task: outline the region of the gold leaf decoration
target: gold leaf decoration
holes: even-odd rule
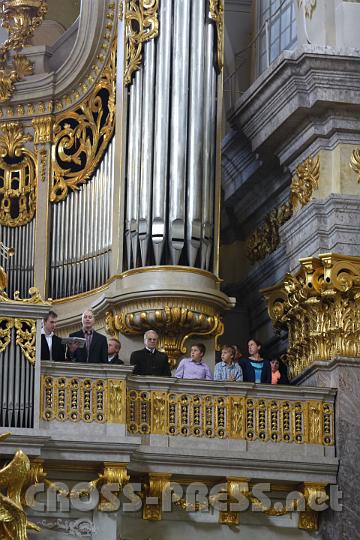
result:
[[[357,149],[353,150],[350,162],[351,169],[352,168],[358,176],[358,183],[360,183],[360,150],[355,150]]]
[[[142,55],[143,43],[158,36],[159,30],[158,12],[159,6],[159,0],[129,0],[125,2],[125,55],[126,63],[124,75],[124,84],[128,86],[131,82],[135,71],[139,69],[142,61]]]
[[[320,167],[320,156],[307,159],[297,167],[292,180],[291,189],[291,202],[294,208],[299,203],[303,206],[309,202],[315,189],[318,189],[319,185]]]
[[[262,259],[273,252],[280,244],[279,228],[293,215],[293,209],[291,203],[287,202],[282,205],[278,208],[274,208],[266,217],[264,223],[259,227],[255,231],[247,240],[246,251],[247,256],[250,261],[254,262]]]
[[[296,275],[287,274],[281,283],[263,291],[267,301],[269,314],[276,328],[286,328],[288,332],[289,345],[286,359],[291,377],[299,375],[316,360],[329,360],[335,356],[360,357],[360,258],[333,254],[323,254],[317,258],[311,257],[300,260],[301,268]],[[311,438],[316,439],[319,435],[314,432]],[[316,415],[314,409],[311,414]]]
[[[11,340],[11,331],[14,326],[14,319],[10,318],[2,318],[4,317],[0,318],[0,351],[1,353],[5,351]]]
[[[224,61],[224,0],[209,0],[209,10],[210,18],[214,21],[216,26],[217,46],[217,68],[219,72],[223,69]]]
[[[30,319],[15,319],[16,337],[16,343],[20,348],[22,352],[25,357],[31,364],[35,365],[36,355],[35,345],[36,339],[36,324],[34,320]]]
[[[280,244],[280,227],[293,216],[295,210],[298,205],[304,206],[310,201],[313,191],[319,187],[320,165],[320,158],[318,156],[314,158],[308,158],[297,167],[293,176],[290,191],[290,196],[288,201],[284,203],[279,207],[275,208],[265,217],[265,221],[248,237],[246,244],[246,253],[249,260],[253,263],[263,259],[277,249]]]
[[[95,85],[93,90],[89,96],[79,104],[75,110],[67,111],[56,117],[54,128],[53,163],[53,184],[50,194],[50,202],[58,202],[65,199],[68,194],[69,190],[78,190],[80,185],[88,181],[99,163],[113,135],[115,119],[115,87],[116,65],[116,41],[114,41],[109,60],[99,80]]]
[[[23,225],[31,221],[35,215],[36,205],[36,162],[34,153],[25,147],[26,142],[32,140],[32,136],[25,134],[22,124],[13,122],[8,122],[0,125],[1,132],[0,137],[0,224],[11,227],[15,227]]]

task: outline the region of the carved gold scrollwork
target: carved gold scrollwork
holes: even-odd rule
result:
[[[318,530],[318,512],[314,511],[314,509],[328,501],[329,497],[326,492],[326,484],[320,484],[305,482],[302,489],[305,503],[305,510],[299,512],[299,517],[298,528],[310,531],[314,531]]]
[[[88,181],[100,161],[113,135],[115,118],[115,85],[116,63],[116,42],[114,42],[109,59],[100,79],[95,85],[91,94],[74,110],[65,112],[56,117],[54,128],[53,161],[53,185],[50,195],[51,202],[58,202],[65,199],[68,194],[69,190],[78,190],[80,185]]]
[[[295,276],[287,274],[281,283],[263,291],[268,304],[268,310],[274,326],[287,328],[289,333],[289,344],[287,359],[291,376],[299,375],[303,370],[317,360],[328,360],[337,355],[341,356],[360,357],[360,258],[325,253],[317,258],[305,258],[300,260],[301,268]]]
[[[33,71],[31,62],[24,55],[16,54],[13,56],[11,65],[7,61],[10,50],[18,51],[21,50],[32,36],[34,31],[42,22],[47,10],[47,4],[46,0],[4,0],[1,5],[0,17],[2,21],[2,26],[9,31],[9,38],[0,45],[0,102],[6,102],[12,96],[14,89],[14,83],[26,76],[32,74]]]
[[[38,526],[28,520],[23,508],[22,499],[22,495],[24,487],[28,482],[31,469],[29,457],[20,450],[17,450],[15,455],[11,461],[0,470],[0,538],[3,540],[13,540],[11,539],[28,540],[27,529],[29,528],[37,531],[41,530]],[[0,436],[0,441],[9,436],[9,434],[4,434]]]
[[[14,326],[14,319],[10,318],[3,318],[3,316],[0,320],[0,352],[3,353],[11,341],[11,331]]]
[[[298,205],[304,206],[310,201],[313,191],[319,187],[320,167],[320,158],[318,156],[314,158],[308,158],[297,167],[293,176],[290,191],[290,196],[289,200],[280,206],[275,208],[265,217],[265,221],[251,234],[247,240],[246,247],[246,253],[248,258],[252,263],[263,259],[277,249],[280,244],[280,227],[293,216],[295,210]]]
[[[351,158],[350,163],[351,168],[357,173],[358,177],[358,183],[360,183],[360,150],[356,149],[354,150],[353,150]]]
[[[30,135],[24,133],[23,127],[21,123],[8,122],[0,125],[1,132],[0,137],[0,224],[11,227],[15,227],[23,225],[29,222],[33,219],[36,208],[36,163],[34,154],[25,147],[25,143],[33,139]]]
[[[31,364],[35,365],[36,355],[35,345],[36,339],[36,324],[34,320],[28,319],[19,319],[15,319],[16,337],[16,343],[20,348],[22,352],[25,357]]]
[[[219,72],[223,69],[224,59],[224,0],[209,0],[209,13],[210,17],[214,22],[216,26],[217,46],[217,68]]]
[[[140,334],[149,329],[155,329],[159,331],[159,348],[165,350],[169,357],[170,363],[174,367],[177,359],[181,354],[186,352],[186,342],[192,335],[215,336],[215,344],[217,348],[217,339],[224,333],[224,326],[220,315],[215,312],[214,308],[206,304],[194,302],[190,299],[171,299],[158,297],[155,302],[151,300],[145,301],[128,303],[115,312],[106,312],[106,332],[112,335],[117,332],[125,334]]]
[[[316,156],[315,158],[309,158],[307,159],[297,167],[292,180],[291,189],[291,202],[294,209],[299,202],[303,206],[307,204],[310,200],[314,190],[318,189],[319,185],[320,169],[320,157]]]
[[[142,61],[142,55],[143,43],[158,36],[159,30],[158,12],[159,6],[159,0],[127,0],[125,3],[125,31],[126,35],[125,52],[126,63],[124,75],[124,84],[128,86],[131,82],[135,71],[139,69]]]

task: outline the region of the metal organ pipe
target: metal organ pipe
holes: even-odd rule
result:
[[[50,287],[49,296],[53,298],[67,297],[74,294],[91,290],[104,284],[109,277],[112,231],[104,231],[105,225],[107,229],[111,229],[112,221],[108,216],[112,216],[113,200],[112,202],[114,180],[113,153],[113,147],[115,138],[110,143],[101,163],[92,178],[75,192],[69,194],[65,200],[57,204],[52,205],[52,230],[50,256]],[[104,260],[109,261],[105,266]]]
[[[217,74],[215,66],[215,24],[209,17],[209,0],[162,0],[159,4],[159,36],[143,43],[143,61],[128,88],[127,162],[125,235],[126,241],[126,267],[167,264],[196,266],[209,270],[212,262],[214,216],[215,148],[217,115],[216,92]]]
[[[6,246],[14,248],[15,252],[13,256],[1,263],[8,275],[8,283],[7,292],[10,297],[13,297],[14,292],[18,290],[22,298],[27,297],[29,288],[33,286],[34,274],[34,237],[35,217],[31,222],[20,227],[10,227],[0,225],[0,238]]]

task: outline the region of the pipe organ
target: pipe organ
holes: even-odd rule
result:
[[[52,216],[50,266],[50,283],[49,296],[53,299],[67,297],[94,289],[104,284],[110,276],[110,264],[113,234],[112,229],[112,211],[115,172],[114,165],[114,147],[115,139],[112,140],[96,172],[89,182],[80,186],[78,190],[72,193],[64,200],[52,206],[51,211]]]
[[[4,259],[2,263],[8,277],[8,285],[6,290],[9,296],[13,297],[15,291],[19,291],[21,297],[26,297],[31,286],[32,288],[34,281],[34,240],[35,218],[25,225],[17,227],[10,227],[0,224],[0,239],[6,246],[14,248],[14,254],[11,258]]]
[[[143,46],[143,66],[135,72],[129,86],[128,100],[129,118],[127,132],[128,148],[127,157],[125,235],[126,241],[125,268],[153,265],[182,265],[211,270],[213,250],[214,226],[214,205],[216,125],[219,113],[216,106],[217,94],[217,73],[215,45],[215,26],[209,15],[209,2],[205,0],[162,0],[159,5],[158,16],[159,36],[155,39],[148,39]],[[155,14],[149,10],[142,13],[144,20],[154,23]],[[133,14],[131,10],[126,14],[127,24],[131,28]]]

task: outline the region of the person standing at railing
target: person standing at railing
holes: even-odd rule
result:
[[[95,318],[92,310],[88,309],[83,312],[82,317],[82,328],[80,331],[70,334],[70,337],[77,337],[85,339],[85,347],[80,348],[78,342],[68,343],[68,352],[67,356],[70,361],[88,363],[108,363],[108,346],[106,337],[94,330]]]
[[[119,340],[115,338],[109,338],[108,341],[108,364],[113,364],[122,365],[125,363],[119,357],[119,353],[121,348],[121,344]]]
[[[262,357],[262,344],[257,340],[252,338],[248,340],[248,345],[249,357],[247,358],[242,357],[239,363],[243,372],[243,380],[246,382],[251,382],[271,384],[272,378],[270,362]]]
[[[190,357],[182,359],[177,369],[175,374],[175,378],[190,379],[201,379],[212,380],[213,378],[211,372],[209,368],[205,362],[203,362],[203,358],[206,351],[205,345],[201,343],[191,346]]]
[[[59,337],[54,334],[56,327],[57,315],[54,311],[50,310],[48,314],[44,318],[43,323],[43,327],[41,331],[41,360],[65,361],[65,348],[61,341]]]
[[[221,351],[221,361],[216,364],[214,372],[214,380],[221,381],[228,381],[232,382],[239,381],[239,382],[243,380],[243,375],[242,370],[238,363],[235,360],[236,352],[234,347],[230,345],[223,345]]]
[[[157,350],[157,345],[159,336],[155,330],[148,330],[144,335],[144,348],[133,352],[130,358],[130,364],[134,366],[133,375],[140,375],[161,376],[172,377],[167,354]]]
[[[270,360],[272,375],[272,384],[289,384],[289,381],[287,373],[287,367],[282,361],[277,358],[274,358]]]

